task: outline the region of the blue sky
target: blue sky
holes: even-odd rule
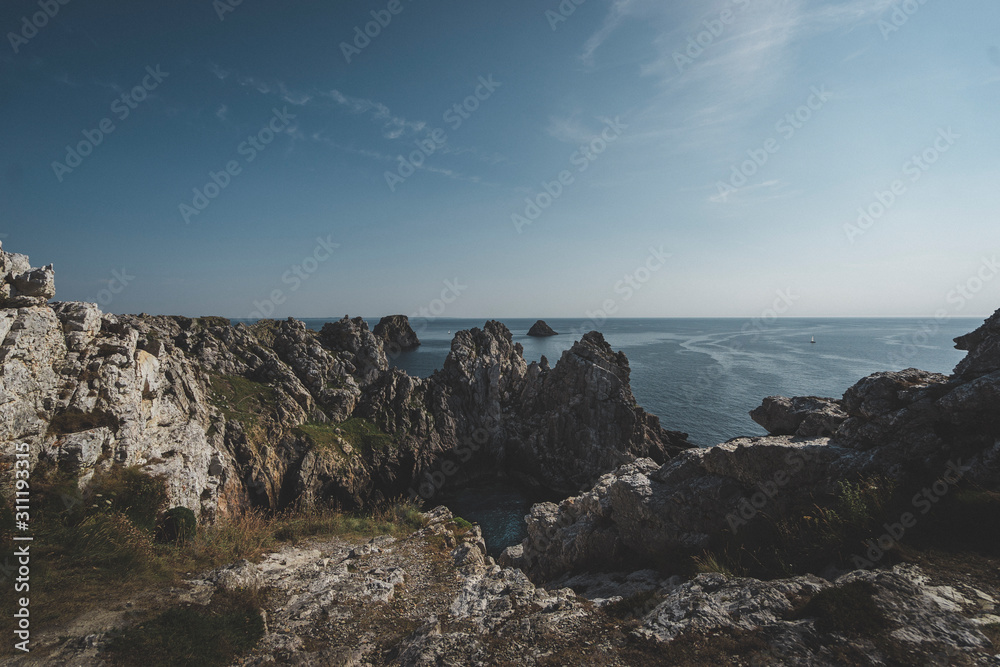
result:
[[[758,316],[779,301],[788,316],[986,316],[1000,305],[1000,279],[993,259],[1000,249],[1000,7],[992,0],[664,2],[660,0],[510,1],[504,3],[404,0],[348,3],[185,0],[172,3],[7,0],[0,11],[0,236],[6,248],[56,266],[58,299],[98,301],[111,312],[319,317],[417,312],[432,306],[444,317],[586,317],[606,307],[619,317]]]

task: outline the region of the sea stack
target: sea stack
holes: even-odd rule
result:
[[[528,336],[539,337],[545,337],[558,335],[558,332],[555,331],[542,320],[537,320],[527,333]]]
[[[408,317],[404,315],[390,315],[382,318],[373,330],[374,335],[391,346],[396,346],[403,351],[415,349],[421,344],[416,334],[409,324]]]

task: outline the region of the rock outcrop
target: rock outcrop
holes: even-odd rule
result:
[[[42,305],[55,296],[54,271],[52,264],[42,268],[31,268],[27,255],[5,252],[0,242],[0,308],[18,308]]]
[[[413,490],[430,499],[444,482],[467,482],[503,470],[530,485],[541,485],[556,493],[571,493],[590,486],[600,474],[637,457],[651,457],[661,462],[690,446],[685,434],[662,429],[657,418],[639,408],[630,390],[628,360],[621,354],[616,354],[596,331],[585,335],[551,369],[546,359],[526,364],[521,345],[513,342],[512,334],[501,322],[489,321],[484,328],[457,332],[443,368],[426,380],[412,378],[397,370],[382,375],[365,393],[356,415],[372,420],[415,452],[418,466],[438,455],[439,459],[417,474]]]
[[[750,412],[751,418],[766,429],[772,435],[798,435],[804,437],[815,437],[832,435],[847,418],[847,414],[843,411],[841,401],[833,399],[814,397],[802,397],[788,398],[780,396],[772,396],[764,399],[763,404]]]
[[[407,316],[403,315],[384,316],[373,329],[373,333],[382,340],[384,346],[390,354],[401,351],[407,351],[415,349],[421,344],[415,332],[411,327]]]
[[[973,332],[955,339],[957,349],[969,351],[967,355],[958,365],[955,369],[955,375],[967,380],[971,380],[1000,371],[1000,309],[981,326]]]
[[[532,325],[527,333],[528,336],[537,337],[546,337],[558,335],[558,333],[551,328],[547,323],[542,320],[538,320]]]

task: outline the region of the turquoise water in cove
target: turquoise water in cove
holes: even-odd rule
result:
[[[525,336],[534,319],[502,319],[531,362],[545,355],[552,366],[586,329],[599,329],[614,349],[623,351],[630,361],[632,390],[640,406],[659,417],[663,427],[688,433],[691,441],[704,447],[743,435],[764,435],[764,431],[747,414],[768,395],[810,395],[840,397],[847,388],[871,373],[912,367],[948,374],[966,353],[954,349],[953,338],[978,328],[982,318],[937,320],[927,319],[781,319],[757,323],[743,319],[612,319],[597,327],[588,320],[546,319],[547,323],[561,335],[544,339]],[[532,499],[516,488],[493,484],[488,488],[464,490],[444,498],[451,511],[481,525],[493,553],[523,538],[523,516]],[[423,345],[390,360],[391,364],[415,376],[426,377],[443,366],[454,332],[484,325],[484,320],[442,319],[411,322]],[[326,320],[304,320],[309,327],[319,329]],[[367,320],[372,327],[379,318]]]

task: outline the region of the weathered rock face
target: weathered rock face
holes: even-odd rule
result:
[[[358,414],[376,421],[388,431],[431,444],[436,451],[450,455],[456,467],[446,474],[449,479],[461,481],[495,473],[498,468],[557,492],[575,492],[591,484],[601,473],[642,455],[662,461],[690,446],[685,434],[662,429],[657,418],[639,409],[629,387],[629,367],[624,355],[614,353],[600,334],[592,331],[565,353],[553,369],[546,362],[526,364],[520,344],[513,343],[511,332],[501,323],[490,321],[483,329],[457,332],[443,369],[425,381],[413,381],[398,373],[382,377],[366,395]]]
[[[980,327],[973,332],[955,339],[957,349],[968,351],[968,355],[954,368],[954,374],[964,379],[970,380],[1000,371],[1000,310],[998,310]]]
[[[425,381],[388,368],[384,342],[360,317],[329,323],[318,333],[293,320],[233,326],[221,318],[113,316],[87,303],[38,304],[0,312],[0,443],[28,442],[35,459],[50,460],[78,474],[83,484],[96,472],[113,464],[136,465],[167,478],[172,504],[188,506],[206,520],[253,505],[276,508],[296,504],[328,503],[354,509],[403,495],[433,495],[441,484],[473,479],[505,470],[560,491],[575,492],[634,456],[651,456],[661,461],[688,445],[681,434],[667,432],[637,406],[628,386],[628,360],[614,353],[598,334],[588,334],[551,370],[546,362],[528,365],[505,327],[497,322],[456,335],[444,369]],[[26,289],[35,274],[24,256],[3,254],[4,275],[29,277],[17,283]],[[398,319],[379,331],[406,332]],[[20,300],[31,292],[4,281]]]
[[[788,398],[780,396],[772,396],[764,399],[762,405],[750,412],[751,418],[766,429],[772,435],[797,435],[805,437],[816,437],[833,435],[847,417],[839,400],[815,397],[802,397]]]
[[[358,376],[366,384],[377,378],[380,372],[388,369],[388,362],[380,339],[370,331],[364,319],[360,317],[352,319],[345,315],[339,322],[325,324],[320,333],[320,337],[325,345],[334,350],[347,353],[346,359],[353,367],[350,371],[352,375]]]
[[[389,352],[414,350],[421,344],[415,332],[411,327],[407,316],[403,315],[384,316],[375,327],[373,333],[383,341],[383,345]]]
[[[566,573],[606,567],[610,563],[635,567],[661,567],[671,555],[696,554],[711,546],[714,538],[729,532],[734,517],[740,517],[741,502],[770,485],[782,490],[768,499],[768,512],[780,512],[819,491],[833,489],[837,479],[830,479],[830,471],[845,452],[823,439],[797,441],[787,437],[737,439],[715,447],[687,450],[662,466],[649,459],[640,459],[606,475],[587,493],[556,503],[535,504],[527,518],[528,536],[521,546],[508,548],[500,562],[520,567],[537,582],[548,581]]]
[[[547,323],[542,320],[538,320],[532,325],[527,333],[528,336],[537,337],[545,337],[558,335],[558,333],[551,328]]]
[[[55,296],[54,273],[52,265],[41,268],[32,268],[26,255],[5,252],[0,242],[0,308],[18,308],[42,305]]]

